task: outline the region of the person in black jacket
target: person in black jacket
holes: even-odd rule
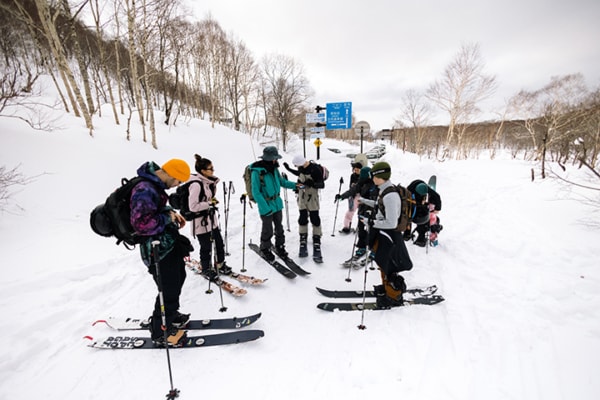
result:
[[[298,169],[292,169],[286,162],[284,165],[287,170],[298,177],[298,184],[302,185],[298,189],[299,226],[300,242],[299,257],[307,257],[308,253],[307,249],[308,225],[309,219],[312,225],[313,251],[313,258],[319,259],[322,257],[321,252],[321,238],[322,234],[321,221],[319,213],[320,206],[318,189],[324,188],[324,181],[322,169],[318,164],[307,160],[302,155],[296,155],[293,159],[293,163]]]
[[[437,244],[437,235],[442,229],[438,214],[442,208],[442,202],[439,193],[430,187],[422,180],[417,179],[411,182],[406,188],[413,194],[416,205],[416,211],[412,221],[417,225],[416,229],[418,236],[414,244],[422,247],[426,246],[426,232],[431,231],[430,239],[433,245]],[[404,234],[405,241],[411,240],[412,236],[410,229],[407,229]]]
[[[374,184],[370,174],[371,168],[367,166],[360,168],[359,179],[355,185],[351,186],[349,190],[341,194],[336,194],[335,198],[335,202],[346,199],[363,198],[371,200],[376,200],[379,192],[378,187]],[[366,250],[368,242],[368,232],[363,221],[360,217],[374,218],[375,209],[363,203],[359,203],[357,211],[359,217],[357,227],[358,240],[356,244],[356,251],[352,258],[354,262],[366,255]]]
[[[359,192],[355,190],[358,182],[360,178],[360,171],[363,166],[360,162],[352,162],[351,165],[352,169],[352,173],[350,176],[349,191],[354,190],[354,195],[352,196],[344,197],[344,199],[348,199],[348,209],[344,217],[343,224],[343,228],[339,232],[343,234],[348,234],[352,232],[351,228],[352,220],[356,211],[358,207],[358,197],[357,195]]]

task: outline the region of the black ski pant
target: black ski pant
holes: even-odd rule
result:
[[[176,245],[159,263],[160,272],[167,329],[171,326],[173,320],[180,306],[179,300],[183,285],[186,278],[185,264],[182,253]],[[151,330],[153,339],[163,335],[161,328],[162,322],[160,300],[159,295],[157,295],[152,316],[152,326]],[[158,289],[159,284],[155,270],[154,263],[149,270],[153,277]]]
[[[262,227],[260,241],[260,250],[270,250],[271,246],[271,239],[275,234],[275,246],[280,247],[285,245],[285,238],[283,224],[282,225],[283,214],[281,210],[269,215],[261,215]]]
[[[222,263],[225,258],[224,244],[220,229],[216,228],[209,232],[202,234],[196,235],[200,245],[200,263],[203,269],[211,266],[212,246],[214,240],[214,244],[216,252],[216,259],[218,263]],[[211,239],[211,233],[212,235],[212,242]]]
[[[383,230],[373,229],[375,235],[374,242],[371,246],[371,249],[376,248],[375,261],[385,275],[391,280],[399,272],[410,270],[413,265],[401,233],[394,230]]]
[[[357,227],[357,231],[358,239],[356,247],[360,249],[361,248],[366,248],[368,244],[368,232],[365,225],[361,219],[359,217]]]

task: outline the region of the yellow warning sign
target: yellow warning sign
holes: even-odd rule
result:
[[[318,138],[313,142],[316,147],[319,147],[322,143],[322,141]]]

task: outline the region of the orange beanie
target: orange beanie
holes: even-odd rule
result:
[[[164,164],[161,169],[166,172],[169,176],[182,182],[186,182],[190,176],[190,168],[188,164],[184,161],[179,159],[171,159]]]

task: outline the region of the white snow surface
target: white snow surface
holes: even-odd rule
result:
[[[446,302],[433,306],[414,306],[364,313],[365,330],[360,330],[361,312],[323,312],[315,305],[328,300],[315,291],[316,286],[332,289],[361,289],[379,283],[379,271],[351,271],[351,283],[345,281],[349,272],[339,264],[351,255],[354,237],[338,234],[347,205],[343,201],[337,210],[333,200],[343,178],[342,192],[347,189],[351,168],[346,154],[360,147],[324,138],[319,159],[332,173],[321,195],[324,264],[317,265],[310,258],[297,260],[311,275],[288,281],[246,248],[244,262],[249,274],[269,279],[262,287],[247,287],[249,293],[241,299],[222,293],[227,312],[222,312],[219,291],[206,295],[207,280],[189,273],[181,296],[182,310],[197,319],[242,316],[262,312],[262,318],[250,328],[265,330],[265,336],[257,341],[235,345],[170,351],[174,387],[181,391],[180,399],[364,399],[382,396],[406,399],[557,399],[591,400],[600,398],[600,272],[598,266],[600,234],[594,206],[583,199],[590,193],[550,179],[530,181],[533,164],[503,156],[464,161],[433,162],[388,146],[384,159],[393,166],[392,180],[407,185],[411,180],[436,174],[442,200],[440,246],[426,251],[409,243],[408,248],[415,267],[404,275],[409,286],[437,285]],[[63,128],[50,133],[35,131],[16,119],[1,119],[0,164],[34,178],[29,184],[12,188],[12,200],[0,218],[1,263],[0,286],[0,399],[163,399],[170,388],[165,350],[100,350],[87,347],[85,336],[99,337],[117,334],[108,327],[91,323],[106,316],[147,317],[152,309],[157,290],[138,254],[91,232],[88,213],[116,187],[122,177],[133,177],[138,166],[149,159],[161,164],[171,158],[182,158],[192,165],[194,152],[213,160],[217,177],[233,182],[228,223],[228,264],[240,270],[243,256],[243,209],[239,198],[244,191],[243,168],[262,152],[262,146],[245,135],[204,121],[180,119],[176,127],[158,126],[158,151],[142,141],[140,127],[133,121],[131,142],[125,139],[125,125],[115,125],[107,108],[101,118],[95,117],[95,138],[89,137],[82,120],[64,114],[57,121]],[[291,231],[286,233],[287,249],[295,256],[298,247],[297,210],[294,193],[288,192]],[[245,238],[258,243],[261,223],[256,208],[247,208]],[[282,162],[302,152],[302,140],[292,137]],[[316,159],[316,146],[306,141],[307,158]],[[569,176],[588,180],[583,171],[569,167]],[[326,149],[331,147],[343,150],[339,155]],[[223,203],[222,185],[217,198]],[[190,237],[189,225],[182,229]]]

